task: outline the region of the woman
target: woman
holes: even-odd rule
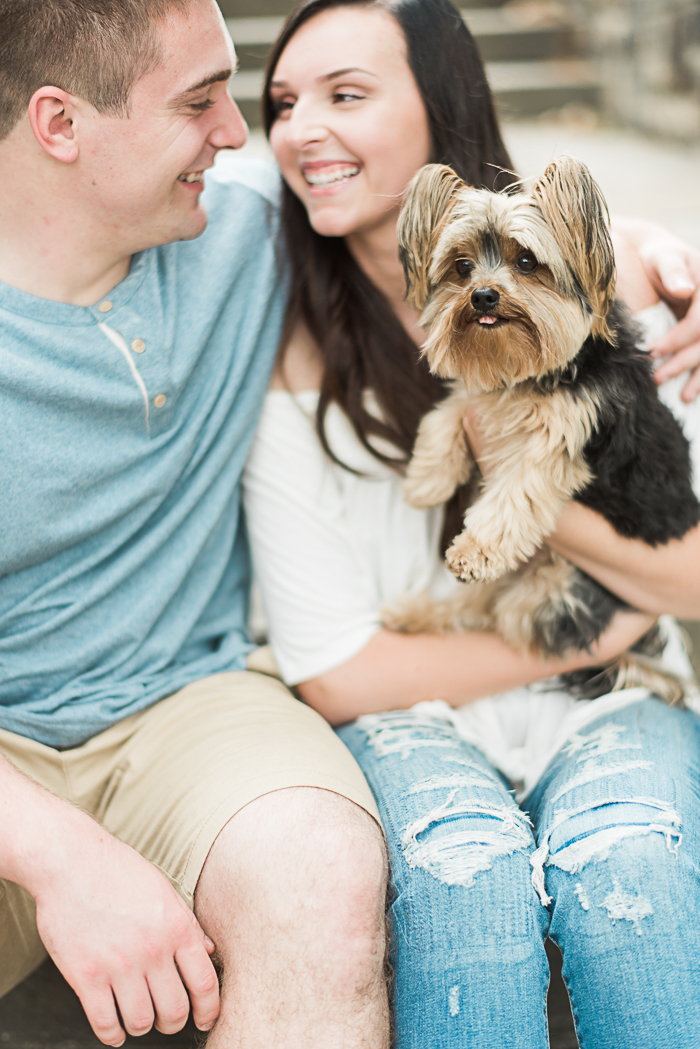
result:
[[[382,812],[393,870],[392,916],[397,1045],[402,1049],[421,1046],[547,1046],[545,936],[558,942],[583,1049],[696,1045],[700,1019],[696,958],[700,955],[698,759],[700,742],[695,714],[669,708],[637,689],[580,703],[551,683],[531,690],[522,686],[617,653],[647,629],[650,619],[639,613],[620,615],[595,652],[552,663],[515,653],[491,634],[404,637],[381,630],[380,606],[408,590],[426,589],[440,598],[457,585],[441,564],[441,542],[458,528],[458,514],[416,511],[400,498],[400,469],[411,449],[418,420],[443,391],[417,357],[424,334],[407,302],[396,254],[395,222],[402,188],[419,167],[430,160],[448,162],[472,185],[502,186],[501,168],[510,168],[478,56],[462,21],[446,0],[310,0],[289,20],[271,56],[265,99],[269,138],[285,179],[282,214],[293,274],[282,360],[266,403],[247,473],[246,500],[252,547],[275,654],[284,678],[335,725],[339,730],[369,779]],[[700,617],[700,535],[657,551],[622,540],[597,516],[574,503],[564,513],[550,543],[638,607]],[[619,239],[625,295],[661,332],[668,320],[633,251]],[[534,824],[512,798],[515,784]],[[677,666],[687,666],[675,636]]]

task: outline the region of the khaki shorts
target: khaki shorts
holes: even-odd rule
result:
[[[162,871],[191,908],[201,869],[219,832],[236,812],[258,797],[283,788],[305,786],[326,789],[350,799],[379,820],[377,808],[359,767],[327,723],[315,712],[296,700],[277,679],[248,671],[216,675],[197,682],[117,724],[77,748],[60,751],[0,729],[0,752],[35,781],[93,814],[113,834],[136,849]],[[47,955],[36,930],[33,899],[14,883],[0,880],[0,997],[27,976]]]

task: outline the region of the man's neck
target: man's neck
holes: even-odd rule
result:
[[[4,231],[0,234],[0,280],[19,290],[41,298],[81,306],[90,306],[102,299],[129,274],[130,258],[122,259],[116,262],[75,253],[63,246],[59,246],[54,250],[47,246],[45,241],[39,242],[26,237],[20,242]]]
[[[76,305],[89,306],[103,298],[128,274],[131,260],[128,252],[115,251],[91,222],[84,202],[66,198],[65,186],[53,184],[43,176],[44,163],[30,164],[20,149],[12,150],[12,142],[3,142],[0,154],[0,178],[5,189],[0,201],[0,280],[19,290],[42,298]]]

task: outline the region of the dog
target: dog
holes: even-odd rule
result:
[[[409,599],[383,616],[386,627],[407,632],[494,628],[510,645],[549,656],[561,656],[573,649],[589,649],[625,603],[544,544],[566,502],[573,498],[601,513],[621,536],[640,539],[652,546],[681,538],[700,521],[700,507],[693,491],[688,443],[672,413],[659,400],[648,357],[638,347],[639,334],[615,293],[615,267],[607,208],[602,193],[584,164],[564,155],[551,163],[529,192],[492,192],[467,186],[449,166],[434,164],[422,168],[409,186],[398,224],[400,253],[409,296],[429,334],[423,350],[432,372],[451,382],[451,392],[421,421],[404,485],[407,501],[420,508],[443,504],[476,470],[462,421],[470,408],[478,420],[489,469],[445,558],[450,569],[466,584],[452,600],[434,603],[426,596]],[[683,697],[683,683],[661,668],[659,631],[655,629],[613,665],[568,674],[567,686],[590,698],[615,689],[645,685],[672,703]]]

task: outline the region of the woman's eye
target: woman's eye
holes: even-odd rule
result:
[[[519,270],[524,273],[529,274],[534,272],[538,265],[538,261],[532,252],[521,252],[516,261],[516,265]]]
[[[277,118],[290,112],[294,105],[294,101],[289,99],[272,99],[272,108],[274,117]]]
[[[333,94],[333,101],[338,102],[343,102],[361,100],[365,97],[364,95],[347,92],[337,92]]]
[[[466,259],[457,259],[456,264],[456,270],[459,276],[464,277],[469,276],[473,267],[471,262]]]

